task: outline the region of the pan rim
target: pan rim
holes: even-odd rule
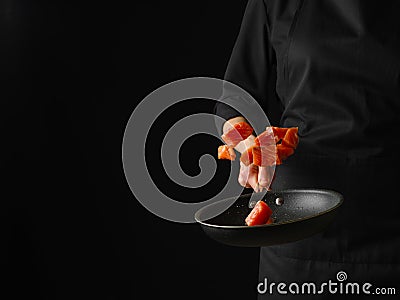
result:
[[[208,208],[208,207],[224,201],[227,201],[235,197],[226,198],[205,206],[201,208],[195,213],[194,217],[196,222],[204,226],[216,228],[227,229],[248,229],[272,227],[294,223],[295,223],[315,218],[329,213],[335,210],[341,206],[344,202],[344,198],[342,194],[334,190],[328,189],[304,188],[296,188],[292,189],[274,190],[269,192],[273,193],[278,194],[298,192],[307,193],[325,193],[337,196],[339,200],[337,204],[330,208],[324,211],[310,216],[299,218],[294,220],[277,223],[258,225],[253,226],[241,225],[222,225],[210,224],[200,220],[199,216],[203,210]],[[247,195],[249,194],[245,194],[240,196],[239,198]]]

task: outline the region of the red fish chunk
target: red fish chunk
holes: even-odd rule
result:
[[[225,144],[231,147],[234,147],[243,140],[247,139],[252,133],[253,129],[248,123],[244,122],[239,122],[234,125],[231,129],[221,136],[222,140],[226,143]]]
[[[257,203],[246,218],[245,223],[249,226],[261,225],[266,224],[268,223],[271,215],[272,215],[272,211],[271,208],[263,201],[261,200],[257,202]]]
[[[276,140],[273,130],[269,127],[267,127],[267,129],[255,138],[255,144],[258,146],[267,146],[271,144],[276,144],[277,141]]]
[[[298,144],[299,140],[298,135],[298,128],[296,127],[291,127],[293,128],[288,128],[288,129],[283,139],[282,140],[282,144],[289,147],[296,148]]]
[[[278,142],[283,139],[286,134],[286,133],[288,129],[288,128],[275,127],[271,127],[274,134],[276,138],[276,142]]]
[[[291,155],[294,154],[294,149],[283,144],[278,144],[277,146],[276,144],[277,155],[277,159],[276,164],[278,165],[282,164],[283,159],[284,160]]]
[[[255,146],[252,148],[253,154],[253,163],[254,165],[264,167],[274,165],[276,161],[276,148],[275,144],[274,144],[263,147]]]
[[[234,149],[231,148],[226,145],[223,145],[218,147],[218,159],[227,159],[232,161],[235,160],[236,156]]]
[[[253,147],[251,147],[249,148],[241,154],[240,161],[247,166],[253,163]]]

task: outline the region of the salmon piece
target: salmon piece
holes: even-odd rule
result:
[[[262,225],[266,224],[269,220],[271,215],[272,215],[272,211],[270,207],[263,201],[259,200],[246,218],[245,223],[249,226]]]
[[[232,161],[235,160],[236,156],[236,152],[235,154],[234,149],[231,148],[226,145],[223,145],[218,147],[218,159],[227,159]]]
[[[272,131],[271,127],[267,127],[266,130],[259,135],[255,138],[255,144],[258,146],[267,146],[271,144],[276,144],[276,141],[277,143],[273,130]]]
[[[288,129],[289,128],[275,127],[271,127],[274,134],[276,138],[276,141],[277,143],[284,138]]]
[[[276,162],[276,147],[274,143],[265,147],[255,146],[252,148],[253,154],[253,163],[254,165],[264,167],[274,165]]]
[[[246,122],[239,122],[234,125],[234,127],[240,134],[243,139],[247,139],[252,133],[253,132],[253,128]]]
[[[240,160],[244,165],[248,166],[252,164],[259,167],[265,167],[277,165],[281,165],[285,159],[294,154],[299,142],[298,127],[291,127],[287,128],[271,126],[268,126],[264,132],[263,132],[255,138],[255,145],[249,148],[240,155]],[[241,122],[235,124],[229,131],[222,136],[222,138],[226,144],[218,148],[218,159],[226,159],[232,161],[236,159],[236,154],[233,147],[252,134],[253,129],[247,122]]]
[[[249,147],[248,149],[241,154],[240,161],[247,166],[253,163],[253,147]]]
[[[277,154],[276,165],[279,165],[283,163],[281,162],[291,155],[294,154],[294,148],[287,146],[283,144],[277,144],[276,147]]]
[[[225,144],[233,148],[234,147],[243,140],[247,139],[252,133],[253,132],[253,128],[246,122],[239,122],[234,125],[233,128],[221,136],[222,140],[226,143]]]
[[[297,146],[299,141],[298,134],[298,128],[296,127],[291,127],[293,128],[288,128],[288,129],[283,139],[282,140],[282,144],[286,146],[291,147],[295,149]]]

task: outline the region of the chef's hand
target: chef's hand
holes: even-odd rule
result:
[[[247,166],[240,161],[240,170],[239,174],[238,179],[239,184],[244,187],[248,188],[252,187],[255,192],[260,192],[263,188],[267,188],[270,184],[271,178],[272,178],[269,167],[259,167],[253,164]],[[242,153],[255,144],[254,140],[256,136],[251,135],[246,139],[239,143],[235,148],[239,153]],[[225,133],[231,129],[234,124],[241,122],[248,122],[242,117],[236,117],[225,122],[223,129],[223,133]]]

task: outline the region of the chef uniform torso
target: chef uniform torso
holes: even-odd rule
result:
[[[369,282],[374,286],[396,286],[400,273],[399,255],[400,247],[400,219],[397,214],[397,182],[400,160],[397,151],[400,141],[396,134],[400,117],[400,1],[336,0],[249,0],[239,34],[226,73],[226,79],[247,90],[260,104],[274,125],[285,127],[298,126],[300,143],[295,153],[276,169],[276,176],[271,188],[276,189],[311,187],[332,189],[342,193],[345,201],[337,220],[324,232],[306,240],[284,245],[261,248],[259,277],[262,282],[267,278],[271,282],[321,282],[336,278],[338,271],[346,272],[349,281]],[[227,119],[236,116],[237,112],[225,105],[217,104],[215,113]],[[260,294],[260,298],[273,299],[281,295],[275,294]],[[318,296],[322,298],[339,297],[328,292]],[[353,296],[341,294],[342,299]],[[281,298],[290,299],[287,294]],[[302,299],[299,294],[294,299]],[[310,295],[303,295],[307,300]]]

